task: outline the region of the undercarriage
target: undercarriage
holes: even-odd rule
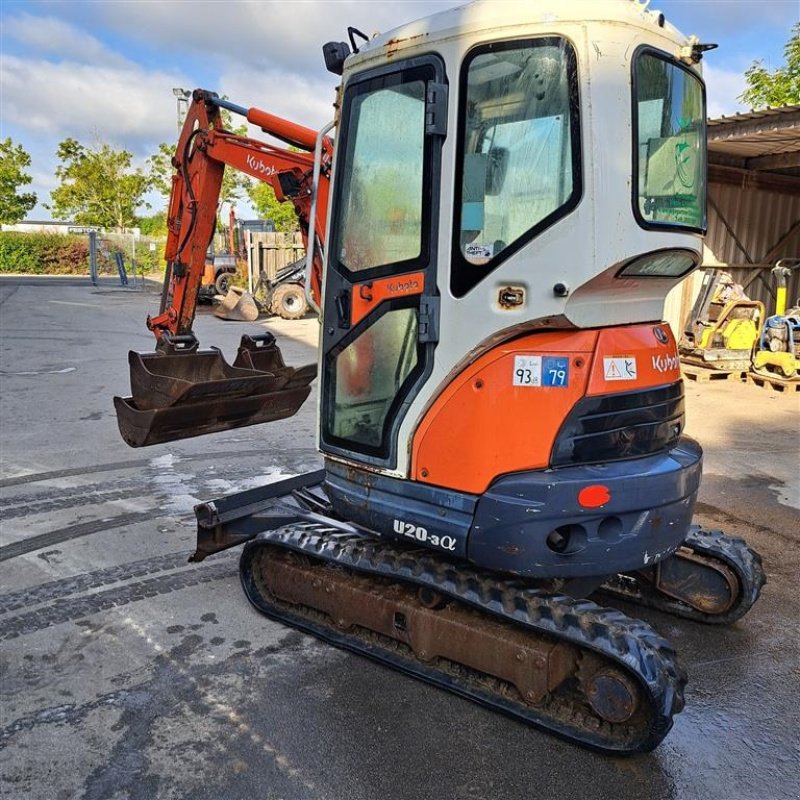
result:
[[[323,486],[324,470],[198,506],[198,561],[213,552],[247,541],[240,563],[240,576],[248,600],[266,616],[584,746],[614,755],[651,751],[671,729],[674,715],[681,711],[686,677],[669,643],[645,622],[565,593],[577,584],[532,580],[490,572],[422,548],[392,542],[335,517],[327,503]],[[701,622],[728,623],[740,618],[754,603],[765,580],[759,557],[738,539],[693,527],[675,554],[646,570],[598,579],[600,592]]]

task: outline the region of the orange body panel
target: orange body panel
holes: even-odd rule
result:
[[[483,493],[497,476],[509,473],[548,467],[556,436],[573,406],[584,396],[627,392],[674,382],[681,379],[674,338],[667,324],[647,324],[597,330],[540,332],[499,345],[468,366],[441,393],[422,418],[412,441],[412,480],[476,494]],[[569,357],[569,378],[566,386],[518,386],[513,384],[516,356]]]
[[[202,282],[202,286],[209,286],[214,285],[215,281],[215,270],[214,265],[210,263],[206,263],[204,268]]]
[[[604,329],[600,331],[596,355],[592,369],[587,395],[595,395],[636,390],[675,382],[681,378],[676,342],[669,326],[665,323],[656,325],[639,325]]]
[[[359,284],[353,287],[351,306],[351,324],[356,325],[376,307],[386,300],[422,294],[424,287],[424,272],[417,272],[408,274],[393,276]]]
[[[564,419],[574,405],[586,392],[593,354],[598,335],[597,331],[539,332],[501,345],[483,355],[455,378],[445,389],[426,413],[415,434],[412,446],[412,478],[417,481],[477,494],[484,492],[495,477],[504,473],[547,467],[554,440]],[[569,356],[569,385],[555,387],[513,386],[515,356],[540,355]]]

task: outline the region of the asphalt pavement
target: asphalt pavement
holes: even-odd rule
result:
[[[687,384],[688,429],[706,449],[705,475],[698,508],[700,521],[745,537],[764,557],[769,583],[753,612],[729,628],[703,626],[628,606],[622,610],[643,617],[673,642],[688,673],[687,706],[655,753],[631,758],[608,758],[577,748],[463,700],[266,620],[249,607],[239,587],[236,550],[192,566],[185,561],[194,544],[194,504],[321,466],[314,443],[316,413],[313,396],[293,419],[134,451],[118,435],[111,397],[128,393],[127,350],[153,348],[143,319],[157,310],[158,292],[116,288],[110,279],[97,289],[82,278],[63,281],[0,278],[0,798],[40,800],[256,800],[503,800],[507,798],[593,798],[655,800],[796,800],[800,788],[800,397],[737,383]],[[203,312],[195,327],[203,345],[218,345],[231,358],[240,335],[269,328],[277,334],[288,364],[315,361],[316,320],[225,323]]]

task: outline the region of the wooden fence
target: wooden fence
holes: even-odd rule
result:
[[[245,236],[245,244],[247,255],[249,273],[253,282],[257,282],[262,273],[268,279],[273,280],[280,269],[296,261],[305,255],[305,250],[300,233],[275,233],[254,232],[246,231]]]

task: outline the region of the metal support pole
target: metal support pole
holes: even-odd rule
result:
[[[312,286],[313,258],[316,241],[316,231],[315,231],[319,181],[321,172],[321,162],[322,148],[325,135],[336,125],[335,119],[319,130],[316,141],[312,185],[312,200],[309,224],[305,274],[305,294],[310,306],[321,314],[322,297],[320,297],[320,307],[316,304],[311,290]],[[324,254],[321,244],[319,244],[321,260],[324,264]],[[319,290],[322,291],[322,284]]]
[[[91,281],[94,286],[98,286],[97,257],[97,231],[89,231],[89,250],[90,272]]]

